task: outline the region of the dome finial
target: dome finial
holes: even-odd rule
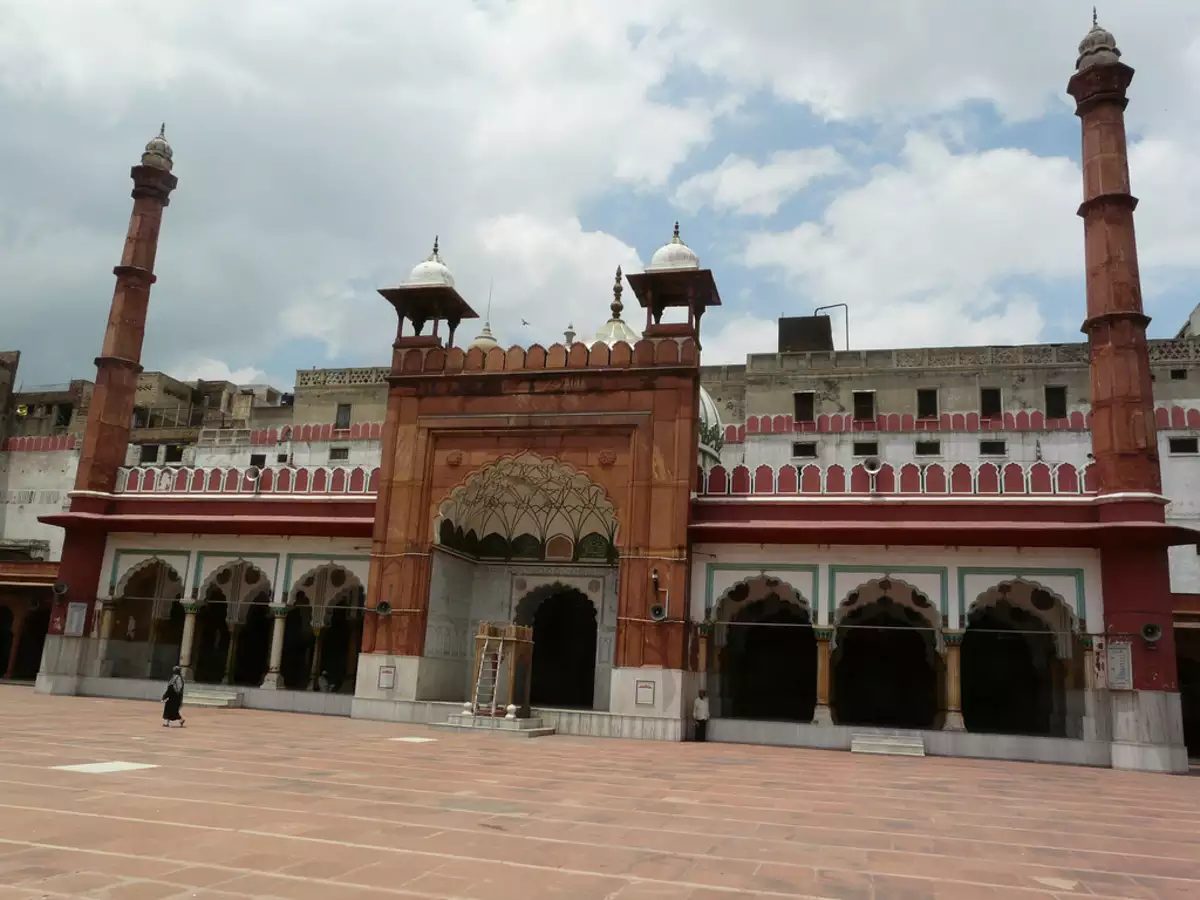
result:
[[[612,313],[612,320],[620,320],[623,309],[622,295],[623,291],[622,276],[622,268],[618,265],[616,272],[613,293],[614,299],[610,305],[610,309]]]
[[[1079,55],[1077,61],[1077,72],[1099,65],[1115,64],[1120,61],[1121,53],[1112,34],[1098,24],[1098,16],[1097,7],[1093,6],[1093,23],[1091,29],[1081,42],[1079,46]]]
[[[680,225],[678,221],[674,222],[673,237],[673,242],[677,243],[681,243],[680,232]]]
[[[141,162],[143,166],[153,167],[170,173],[173,165],[173,151],[165,135],[165,122],[161,124],[160,131],[145,147]]]
[[[431,259],[437,259],[439,252],[439,236],[435,235],[432,252]]]

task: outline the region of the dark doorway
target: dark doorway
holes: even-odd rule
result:
[[[15,658],[12,676],[14,680],[31,681],[35,680],[40,667],[44,643],[48,631],[51,611],[49,604],[41,604],[27,613],[21,629],[20,637],[14,650]]]
[[[1189,757],[1194,758],[1200,757],[1200,629],[1175,627],[1174,631],[1177,655],[1178,677],[1182,707],[1184,738]]]
[[[832,712],[837,724],[922,729],[933,727],[938,711],[938,674],[930,626],[919,614],[884,597],[847,615],[837,632],[838,645],[832,659]]]
[[[197,613],[195,641],[192,656],[196,682],[217,684],[222,682],[225,672],[230,635],[226,619],[227,605],[220,590],[210,590],[208,599]]]
[[[594,701],[594,692],[597,627],[596,611],[591,601],[580,591],[567,589],[547,596],[537,608],[533,618],[533,647],[530,703],[536,706],[592,709]]]
[[[250,603],[247,608],[245,622],[239,629],[232,680],[234,684],[257,687],[261,685],[268,669],[273,623],[268,605],[265,599]]]
[[[811,722],[816,704],[816,643],[809,615],[804,610],[775,598],[764,598],[740,609],[731,623],[718,626],[726,631],[726,639],[719,653],[722,714],[733,718]]]
[[[965,728],[973,732],[1063,736],[1065,732],[1065,671],[1055,651],[1054,636],[1043,628],[1036,617],[1018,608],[1002,611],[986,608],[972,613],[963,640],[960,657],[962,710]]]
[[[309,686],[311,675],[311,653],[315,644],[310,623],[311,610],[304,599],[304,605],[293,606],[287,613],[284,626],[283,651],[281,659],[280,676],[284,687],[289,690],[305,690]]]
[[[344,605],[333,607],[330,613],[328,626],[322,631],[321,668],[326,677],[329,691],[336,693],[342,692],[347,684],[353,684],[355,673],[348,671],[352,652],[351,642],[355,635],[355,624],[351,619],[351,609]]]
[[[6,606],[0,606],[0,679],[6,675],[9,663],[15,650],[14,643],[14,616],[11,609]]]

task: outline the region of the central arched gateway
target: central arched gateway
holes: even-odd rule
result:
[[[596,692],[598,610],[586,594],[576,588],[561,584],[551,584],[528,593],[518,604],[514,618],[517,624],[533,627],[533,651],[530,696],[530,705],[557,708],[593,708]]]
[[[935,728],[939,710],[939,685],[942,663],[939,652],[940,618],[929,598],[906,582],[885,578],[870,581],[850,593],[837,608],[835,647],[831,659],[832,681],[831,711],[836,724],[921,729]]]

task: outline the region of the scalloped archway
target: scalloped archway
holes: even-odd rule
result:
[[[939,686],[943,644],[940,613],[931,599],[918,589],[901,579],[886,577],[867,580],[839,601],[834,619],[835,630],[831,664],[831,711],[837,724],[913,728],[933,728],[940,708]]]
[[[968,608],[961,652],[961,685],[963,721],[968,731],[1065,737],[1074,730],[1068,708],[1068,693],[1083,688],[1083,654],[1078,650],[1080,622],[1065,599],[1042,584],[1019,578],[998,583],[978,595]]]
[[[816,704],[816,644],[811,603],[795,587],[777,577],[761,574],[748,577],[726,589],[714,608],[710,670],[707,677],[714,715],[725,718],[811,722]]]

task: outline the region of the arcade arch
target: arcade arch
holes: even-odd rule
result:
[[[301,575],[289,593],[286,603],[288,610],[284,621],[280,679],[285,688],[295,690],[311,689],[353,693],[364,620],[365,589],[357,574],[337,563],[325,563]]]
[[[131,567],[119,580],[102,624],[103,636],[109,639],[105,652],[105,660],[110,674],[115,677],[140,677],[163,678],[178,661],[183,630],[184,612],[181,603],[184,593],[183,579],[177,569],[162,558],[150,557]]]
[[[1083,656],[1079,647],[1079,621],[1067,602],[1059,595],[1037,583],[1018,579],[998,584],[980,594],[968,609],[961,651],[961,688],[963,720],[967,731],[1054,736],[1068,735],[1068,691],[1083,688]]]
[[[597,707],[597,647],[600,610],[586,594],[576,587],[557,582],[534,588],[517,603],[513,616],[515,624],[533,628],[533,650],[530,695],[531,706],[591,709]]]
[[[745,579],[729,588],[720,598],[713,613],[712,648],[707,679],[713,715],[728,718],[811,722],[817,701],[817,652],[811,605],[805,597],[787,582],[764,574]]]
[[[836,610],[834,644],[831,659],[831,711],[836,724],[928,729],[934,726],[939,712],[939,685],[943,670],[941,616],[933,602],[921,591],[902,580],[885,577],[865,582],[843,598]]]
[[[197,614],[192,659],[196,682],[259,685],[267,671],[271,637],[270,607],[272,588],[269,578],[260,568],[242,558],[221,566],[206,579],[200,590],[200,608]]]

